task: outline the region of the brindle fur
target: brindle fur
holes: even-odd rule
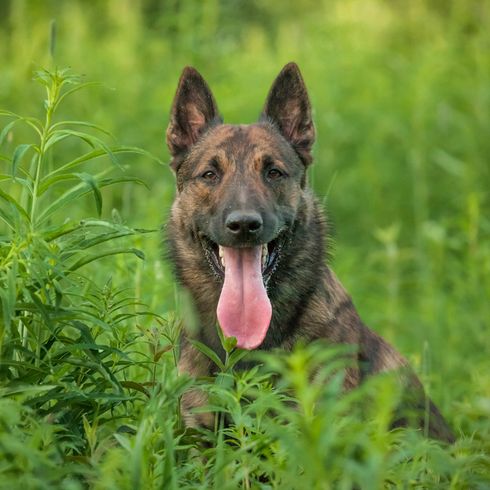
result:
[[[223,281],[210,267],[201,242],[202,234],[225,246],[251,246],[246,243],[231,243],[223,230],[227,214],[236,209],[255,209],[264,217],[264,229],[260,243],[266,243],[285,230],[287,235],[278,265],[271,277],[267,287],[273,310],[272,321],[261,349],[281,348],[289,352],[298,341],[310,342],[316,339],[325,339],[334,344],[352,344],[357,346],[355,365],[346,371],[345,388],[357,387],[367,375],[396,369],[407,394],[405,405],[421,414],[416,423],[423,428],[425,397],[421,383],[410,370],[405,359],[378,335],[367,328],[360,319],[351,299],[325,261],[328,231],[326,217],[306,182],[306,168],[311,162],[311,149],[315,135],[308,95],[298,67],[292,63],[286,65],[273,84],[259,122],[251,125],[224,125],[211,91],[199,73],[192,68],[184,68],[173,105],[167,135],[167,142],[173,158],[171,164],[177,179],[177,192],[167,227],[168,247],[178,280],[191,294],[197,311],[200,327],[196,337],[217,352],[222,349],[216,332],[216,309]],[[208,375],[212,368],[211,363],[184,339],[180,369],[194,376]],[[454,441],[453,435],[435,405],[429,402],[429,436],[446,441]],[[188,424],[211,424],[211,416],[207,415],[192,416],[190,409],[206,402],[201,393],[191,391],[182,401]],[[264,177],[266,163],[271,161],[288,176],[272,183]],[[220,178],[215,182],[208,182],[202,176],[211,168]],[[394,425],[405,425],[407,421],[401,415]]]

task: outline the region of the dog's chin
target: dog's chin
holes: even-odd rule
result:
[[[283,249],[286,242],[287,234],[287,230],[283,230],[273,239],[266,243],[262,244],[262,254],[261,258],[262,270],[262,274],[264,285],[267,285],[271,277],[275,272],[282,257]],[[199,236],[204,255],[212,272],[220,281],[224,281],[226,265],[224,258],[223,249],[221,245],[214,241],[204,233],[200,232]],[[244,248],[252,246],[247,244],[242,244],[234,248]]]

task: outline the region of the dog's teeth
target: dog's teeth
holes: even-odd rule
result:
[[[219,256],[221,264],[222,264],[223,268],[225,268],[225,261],[223,247],[219,246]]]
[[[267,263],[268,257],[268,251],[267,244],[265,244],[262,246],[262,250],[261,263],[263,269],[264,269]]]

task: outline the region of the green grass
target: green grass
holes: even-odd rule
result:
[[[488,488],[490,484],[490,138],[490,7],[484,0],[338,1],[255,2],[47,1],[10,1],[0,3],[0,110],[0,266],[0,488],[126,489],[173,488],[338,488]],[[459,438],[449,449],[408,430],[388,431],[388,420],[400,394],[390,376],[378,377],[350,394],[341,396],[338,352],[319,344],[296,350],[292,356],[262,356],[261,367],[248,372],[233,372],[234,352],[211,380],[191,380],[175,372],[181,323],[189,321],[188,300],[176,286],[169,266],[162,258],[160,223],[164,222],[175,191],[163,135],[181,67],[194,64],[210,83],[227,122],[254,122],[274,76],[290,60],[298,61],[310,91],[318,135],[310,179],[334,224],[335,248],[331,264],[351,294],[365,322],[396,346],[410,361]],[[180,394],[197,386],[208,393],[216,420],[216,431],[184,430],[178,407]],[[324,383],[312,384],[307,380],[316,366],[323,366]],[[74,88],[78,89],[58,103],[61,95]],[[224,412],[232,422],[223,426]]]

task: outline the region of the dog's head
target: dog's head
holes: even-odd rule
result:
[[[285,66],[273,83],[258,123],[247,125],[227,125],[223,123],[214,98],[206,82],[194,68],[185,68],[181,76],[171,112],[170,122],[167,131],[167,142],[172,158],[171,165],[177,176],[178,206],[185,213],[188,232],[199,245],[202,256],[215,276],[221,278],[222,289],[217,309],[218,320],[225,335],[237,337],[238,347],[253,349],[261,344],[267,332],[271,317],[271,306],[266,289],[268,281],[278,266],[291,229],[294,224],[304,189],[306,168],[311,161],[311,150],[315,134],[307,92],[297,64],[291,63]]]

